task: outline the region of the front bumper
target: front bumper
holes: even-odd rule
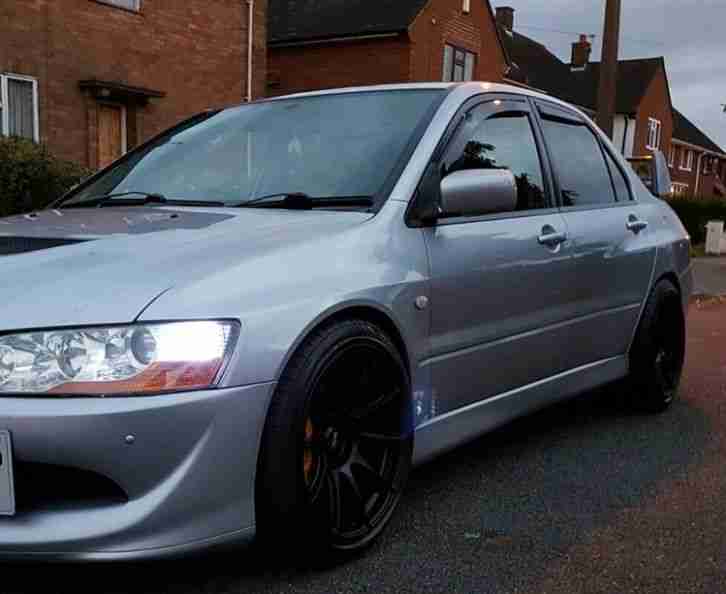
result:
[[[259,444],[274,383],[235,388],[151,397],[94,399],[10,398],[0,400],[0,428],[11,431],[16,482],[16,516],[0,518],[0,558],[123,559],[169,556],[219,545],[247,541],[254,535],[254,482]],[[30,493],[18,491],[24,467],[55,469],[49,476],[74,477],[80,472],[114,485],[122,499],[85,498],[81,500],[33,497],[34,503],[23,500]],[[33,490],[62,491],[56,481],[34,481]]]

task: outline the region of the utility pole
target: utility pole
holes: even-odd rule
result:
[[[621,9],[621,0],[606,0],[606,9],[599,86],[598,93],[597,122],[600,128],[612,139],[613,134],[617,89],[617,76],[619,48]]]

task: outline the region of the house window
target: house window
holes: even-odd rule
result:
[[[443,82],[454,82],[469,81],[473,80],[476,58],[476,54],[456,47],[445,43],[444,51]]]
[[[689,149],[682,149],[681,154],[680,169],[686,171],[692,171],[693,160],[694,154],[693,150]]]
[[[660,148],[662,126],[661,121],[653,118],[648,118],[648,139],[647,143],[646,148],[654,151]]]
[[[468,14],[470,13],[471,9],[471,0],[463,0],[463,4],[462,9],[463,13]]]
[[[673,168],[675,162],[676,154],[676,147],[672,145],[669,152],[668,165],[671,168]]]
[[[128,10],[138,12],[140,9],[141,0],[95,0],[98,2],[114,6]]]
[[[680,197],[687,196],[689,188],[689,184],[679,183],[673,183],[672,188],[672,195],[676,197]]]
[[[13,74],[0,75],[0,132],[4,135],[22,137],[38,142],[39,138],[38,93],[37,79]]]
[[[712,165],[713,165],[712,157],[708,156],[707,155],[704,159],[704,163],[703,170],[704,175],[709,175],[711,174],[713,169]]]

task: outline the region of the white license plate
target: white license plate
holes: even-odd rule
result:
[[[10,516],[15,514],[15,503],[13,477],[12,448],[11,437],[9,432],[4,430],[0,430],[0,515]]]

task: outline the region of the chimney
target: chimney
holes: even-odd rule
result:
[[[499,25],[505,29],[509,31],[513,31],[515,9],[511,7],[507,6],[496,7],[496,20]]]
[[[592,46],[586,34],[581,34],[578,42],[572,44],[572,54],[571,65],[572,69],[584,69],[588,64],[592,50]]]

